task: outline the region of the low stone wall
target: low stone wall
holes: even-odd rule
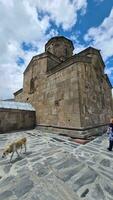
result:
[[[51,126],[47,125],[49,126],[39,124],[39,125],[36,126],[36,129],[48,132],[51,132],[57,134],[68,136],[73,138],[86,139],[90,139],[101,135],[106,132],[107,128],[107,124],[103,124],[92,127],[82,128],[70,128],[66,127],[68,128],[63,127]]]
[[[12,109],[0,108],[0,133],[2,133],[16,130],[25,129],[30,129],[34,128],[35,124],[35,111],[24,110]]]

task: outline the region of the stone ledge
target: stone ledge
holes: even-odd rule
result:
[[[82,128],[75,128],[63,127],[51,126],[47,125],[43,125],[39,124],[41,125],[37,125],[36,129],[43,130],[47,131],[48,132],[56,133],[62,135],[69,136],[73,138],[85,139],[89,139],[89,138],[91,139],[95,137],[103,134],[106,130],[106,128],[107,124],[100,125],[92,127]]]

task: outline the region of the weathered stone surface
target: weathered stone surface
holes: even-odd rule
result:
[[[0,158],[0,176],[3,176],[0,180],[0,200],[40,200],[44,200],[48,199],[57,200],[61,199],[64,200],[78,200],[82,199],[87,200],[112,200],[113,196],[113,172],[112,174],[113,165],[112,152],[108,152],[106,148],[108,144],[108,140],[106,134],[84,145],[74,143],[74,139],[70,141],[70,138],[50,133],[40,132],[38,130],[34,129],[35,130],[14,133],[12,134],[8,134],[0,135],[0,151],[2,151],[4,146],[3,145],[12,140],[22,136],[26,136],[28,141],[26,154],[21,153],[21,159],[14,157],[12,163],[9,163],[9,155],[6,159]]]
[[[22,102],[20,101],[22,101],[23,93],[23,89],[18,90],[15,94],[14,92],[15,100],[16,101]]]
[[[13,193],[11,192],[13,191],[7,191],[0,193],[0,198],[1,200],[5,200],[10,197],[11,197]]]
[[[6,165],[4,168],[4,172],[7,173],[10,171],[11,165]]]
[[[102,125],[108,123],[109,119],[112,115],[112,102],[111,85],[107,75],[104,75],[104,64],[99,51],[96,49],[90,47],[79,53],[72,56],[73,46],[72,42],[66,38],[62,37],[54,37],[48,41],[46,45],[45,52],[32,58],[31,62],[29,64],[24,73],[24,80],[22,93],[15,93],[15,99],[16,101],[20,100],[25,102],[29,102],[35,107],[36,111],[36,123],[39,125],[57,127],[69,128],[73,128],[80,129],[73,132],[67,130],[67,135],[75,136],[79,138],[85,137],[86,129],[87,131],[87,139],[90,135],[102,133],[106,129]]]
[[[17,165],[22,166],[27,164],[27,160],[23,159],[25,160],[22,160],[18,161]]]
[[[108,159],[104,159],[99,163],[102,165],[106,167],[110,167],[110,160]]]
[[[16,188],[14,190],[15,195],[19,198],[30,191],[33,187],[33,181],[32,181],[26,177],[26,178],[23,179],[19,181],[20,182],[16,184]]]
[[[56,167],[57,169],[61,169],[64,168],[62,169],[67,168],[71,165],[72,166],[74,166],[80,164],[80,163],[77,159],[69,158],[71,159],[66,159],[66,161],[62,162],[62,163],[57,165]]]
[[[75,181],[74,186],[74,191],[76,191],[81,187],[87,184],[89,184],[93,183],[98,175],[93,169],[90,168],[83,173],[85,174],[81,174],[83,175]]]
[[[88,187],[81,195],[82,198],[86,197],[87,193],[88,195],[89,190]]]
[[[0,184],[0,188],[3,187],[7,186],[5,185],[10,185],[12,183],[12,179],[13,181],[15,177],[14,176],[10,176],[10,175],[5,179],[1,180]]]
[[[55,37],[51,39],[46,43],[45,47],[45,51],[48,52],[52,53],[54,55],[62,61],[63,61],[72,56],[74,47],[73,48],[73,43],[68,39],[62,36],[63,37]]]
[[[108,183],[107,180],[105,183],[105,180],[103,184],[104,186],[104,190],[112,196],[113,196],[113,185]]]
[[[74,167],[65,171],[63,171],[63,176],[59,177],[65,182],[66,182],[70,180],[73,176],[78,175],[76,174],[80,172],[80,170],[84,169],[84,165],[82,165],[84,164],[80,165],[76,167]]]
[[[33,111],[24,110],[14,109],[5,109],[0,108],[0,133],[11,131],[23,129],[29,129],[34,128],[35,124],[35,112]]]
[[[97,199],[101,200],[105,200],[106,198],[102,189],[100,185],[99,184],[95,184],[95,186],[92,190],[91,195],[91,199],[93,200]]]

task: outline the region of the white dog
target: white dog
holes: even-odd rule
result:
[[[25,137],[21,139],[10,144],[3,152],[2,158],[6,157],[9,153],[12,153],[10,159],[11,162],[15,151],[17,153],[18,157],[20,156],[17,150],[20,149],[21,149],[22,152],[22,148],[24,145],[25,151],[26,153],[26,144],[27,140]]]

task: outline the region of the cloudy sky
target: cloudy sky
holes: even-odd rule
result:
[[[96,48],[100,49],[106,66],[105,72],[107,73],[113,86],[113,0],[0,0],[0,99],[5,99],[13,97],[13,92],[21,88],[23,83],[23,72],[27,66],[32,57],[44,51],[44,45],[47,40],[54,36],[59,35],[63,35],[67,37],[73,41],[75,48],[75,53],[80,51],[89,46],[93,46]]]

